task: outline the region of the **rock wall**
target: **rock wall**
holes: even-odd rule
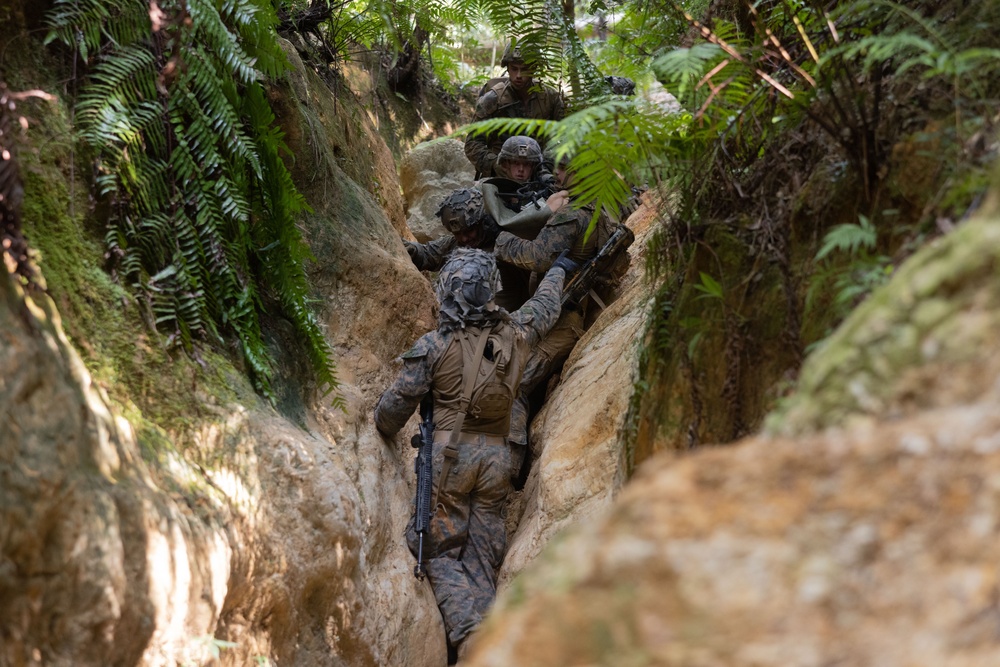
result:
[[[547,542],[563,528],[593,518],[606,510],[626,479],[628,469],[621,437],[635,380],[639,343],[647,321],[653,289],[643,278],[646,242],[655,225],[657,202],[647,193],[645,204],[626,221],[637,237],[630,249],[631,263],[618,296],[597,318],[577,344],[564,366],[558,383],[531,424],[530,436],[533,464],[523,492],[510,509],[518,518],[516,532],[512,535],[499,578],[500,589],[509,585],[512,578],[534,560]]]
[[[0,278],[0,421],[0,664],[72,666],[209,664],[350,665],[445,665],[443,626],[428,585],[416,582],[402,536],[412,497],[412,451],[407,442],[386,442],[375,432],[370,415],[375,399],[393,375],[392,360],[435,322],[432,291],[403,252],[404,215],[392,156],[350,94],[336,100],[323,82],[288,50],[296,68],[288,83],[273,90],[273,102],[294,158],[292,175],[314,210],[301,224],[317,260],[309,269],[319,307],[335,349],[347,410],[336,410],[310,386],[301,356],[280,317],[265,324],[279,366],[277,410],[256,398],[241,373],[207,352],[201,369],[179,357],[173,366],[193,369],[186,382],[199,410],[170,422],[165,392],[172,379],[140,364],[148,338],[142,330],[131,331],[131,371],[150,376],[135,404],[100,354],[100,341],[88,341],[80,321],[65,323],[76,333],[71,344],[48,298],[24,299],[5,272]],[[63,204],[40,206],[46,188],[87,193],[87,184],[69,180],[73,154],[49,164],[56,151],[30,142],[68,134],[57,126],[70,116],[62,103],[32,115],[24,151],[38,159],[25,194],[25,223],[35,234],[44,231],[44,219],[67,215]],[[23,34],[14,39],[39,69],[25,68],[19,86],[43,88],[60,98],[59,75],[41,72],[47,59],[39,44]],[[100,274],[101,254],[68,254],[53,246],[39,258],[43,270],[60,271],[64,256]],[[51,290],[56,303],[73,303],[75,288],[94,304],[107,297],[92,284],[61,282]],[[102,228],[99,218],[68,223],[74,231]],[[226,390],[215,390],[200,378],[218,374]],[[123,306],[112,299],[110,313]]]
[[[562,533],[507,587],[477,638],[466,665],[787,665],[987,665],[1000,657],[996,626],[1000,508],[1000,386],[996,381],[1000,352],[995,333],[1000,315],[1000,217],[994,204],[986,213],[916,254],[805,363],[799,393],[771,418],[771,432],[724,448],[702,448],[690,454],[662,453],[643,463],[605,516]]]
[[[475,171],[464,153],[464,143],[455,139],[441,139],[418,145],[404,155],[400,163],[400,181],[407,206],[407,226],[417,241],[423,243],[448,234],[437,215],[441,202],[455,189],[472,187],[474,181]]]
[[[177,644],[183,639],[211,632],[223,606],[232,565],[232,536],[220,519],[216,496],[200,495],[204,512],[200,517],[179,497],[158,486],[143,463],[131,425],[113,412],[62,332],[58,315],[45,295],[27,300],[5,271],[0,278],[0,326],[4,333],[0,353],[0,405],[4,426],[0,431],[0,545],[0,615],[3,619],[0,665],[158,664],[165,655],[186,661],[198,647]],[[193,471],[180,460],[176,460],[177,478]]]

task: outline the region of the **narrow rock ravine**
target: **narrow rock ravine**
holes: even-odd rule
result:
[[[959,101],[941,120],[919,117],[877,147],[890,158],[862,184],[850,181],[851,161],[803,131],[788,139],[795,178],[763,173],[759,192],[741,192],[738,180],[713,218],[670,220],[679,198],[666,184],[648,189],[627,224],[635,234],[628,274],[575,347],[530,424],[531,473],[506,510],[510,532],[495,605],[469,642],[460,667],[664,667],[982,666],[1000,664],[1000,411],[1000,179],[947,171],[926,132],[959,133]],[[245,352],[224,336],[169,348],[153,311],[109,265],[110,203],[98,193],[102,165],[80,135],[78,76],[97,61],[45,40],[48,3],[13,0],[0,10],[0,90],[28,91],[0,113],[0,211],[6,224],[16,212],[34,277],[8,262],[0,278],[0,667],[445,667],[449,661],[442,618],[429,582],[416,579],[403,533],[413,508],[416,414],[398,435],[386,439],[374,426],[373,407],[400,367],[399,356],[438,322],[432,274],[417,271],[402,242],[445,235],[436,211],[444,194],[473,184],[474,172],[454,131],[476,100],[456,97],[454,117],[433,118],[404,94],[378,99],[378,66],[309,62],[305,42],[279,41],[292,69],[267,85],[267,99],[288,149],[281,157],[308,206],[293,221],[313,256],[305,263],[310,305],[333,352],[340,386],[326,396],[290,319],[264,307],[259,330],[275,365],[271,401],[252,383]],[[837,272],[818,255],[826,231],[859,223],[864,186],[875,184],[880,216],[916,215],[909,246],[871,249],[879,284],[842,323],[831,314]],[[981,166],[998,151],[993,111],[950,150]],[[757,195],[774,186],[780,206],[751,221]],[[829,270],[814,306],[805,305],[813,274]],[[934,207],[949,196],[965,207],[946,220]],[[935,178],[955,185],[927,195]],[[677,110],[676,100],[660,98],[656,107]],[[905,87],[886,95],[902,105]],[[991,64],[995,52],[973,52]]]

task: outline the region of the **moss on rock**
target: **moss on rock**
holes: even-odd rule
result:
[[[901,266],[892,280],[862,303],[804,365],[797,392],[767,419],[768,432],[793,435],[838,424],[860,416],[899,416],[934,405],[946,405],[962,396],[978,393],[994,382],[998,353],[990,343],[1000,325],[1000,286],[995,279],[1000,267],[1000,225],[995,212],[988,211],[926,247]],[[919,405],[910,400],[917,380],[937,384],[938,392],[923,388]]]

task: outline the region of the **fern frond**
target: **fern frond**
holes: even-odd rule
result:
[[[701,43],[689,48],[679,48],[662,55],[652,63],[653,70],[659,80],[680,99],[687,99],[704,76],[724,58],[724,52],[718,45],[710,43]]]
[[[248,371],[259,391],[270,397],[271,362],[260,332],[259,315],[264,306],[257,290],[271,290],[299,330],[325,392],[337,388],[331,351],[310,307],[303,263],[310,257],[294,223],[305,204],[280,158],[281,136],[259,81],[261,75],[278,76],[289,65],[272,29],[277,19],[269,0],[190,0],[175,14],[161,17],[154,37],[146,5],[128,0],[58,0],[49,18],[50,36],[77,48],[83,57],[100,52],[80,97],[77,116],[85,139],[100,153],[99,193],[111,197],[118,217],[105,238],[123,277],[146,295],[157,324],[168,336],[168,341],[191,351],[198,340],[220,340],[221,331],[238,337]],[[172,53],[166,72],[164,53]]]
[[[877,233],[875,227],[867,217],[862,215],[858,224],[842,224],[836,226],[828,232],[824,238],[823,244],[816,255],[816,261],[821,260],[834,251],[845,252],[852,255],[861,250],[874,250],[877,240]]]

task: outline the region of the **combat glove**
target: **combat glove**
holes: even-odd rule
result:
[[[553,263],[551,268],[562,268],[567,276],[568,276],[579,269],[580,265],[568,256],[568,251],[564,250],[556,259]]]

